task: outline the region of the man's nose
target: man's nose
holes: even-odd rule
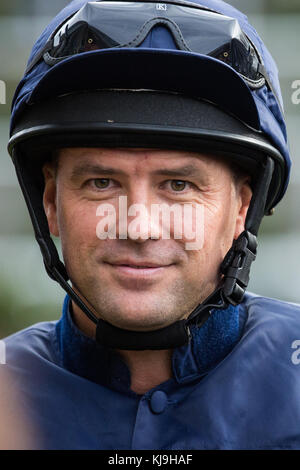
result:
[[[159,220],[159,205],[151,188],[145,183],[139,182],[139,183],[130,188],[125,199],[119,201],[119,232],[120,238],[127,238],[140,243],[150,239],[158,239],[161,237],[161,233]]]

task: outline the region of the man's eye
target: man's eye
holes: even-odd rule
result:
[[[104,189],[108,188],[111,180],[107,178],[98,178],[93,180],[95,186],[99,189]]]
[[[172,180],[171,183],[171,187],[173,191],[179,192],[184,190],[185,188],[186,190],[187,183],[186,181],[178,180]]]

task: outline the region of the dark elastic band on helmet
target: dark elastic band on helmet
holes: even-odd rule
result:
[[[255,237],[258,233],[258,232],[261,221],[266,212],[266,203],[269,189],[271,184],[272,178],[274,171],[274,161],[270,157],[266,157],[265,162],[261,162],[262,169],[258,172],[254,189],[253,195],[247,214],[245,225],[245,229],[252,233]]]

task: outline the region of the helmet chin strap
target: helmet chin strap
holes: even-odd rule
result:
[[[246,218],[245,229],[233,243],[222,263],[220,269],[220,286],[192,311],[187,319],[180,320],[166,327],[152,331],[132,331],[119,328],[97,317],[82,299],[68,282],[69,278],[64,264],[60,261],[58,253],[50,234],[46,217],[42,205],[39,209],[39,218],[30,203],[28,188],[32,191],[31,196],[39,200],[39,194],[33,193],[34,189],[26,180],[19,168],[18,160],[16,162],[17,175],[27,202],[34,227],[36,238],[42,251],[45,267],[50,277],[57,281],[75,303],[96,326],[96,341],[109,348],[125,350],[152,350],[171,349],[187,344],[191,338],[190,328],[193,324],[200,328],[210,316],[213,309],[226,309],[230,304],[236,305],[241,302],[249,281],[249,275],[251,264],[255,260],[257,244],[256,237],[265,209],[267,196],[274,168],[274,161],[267,156],[257,179]]]

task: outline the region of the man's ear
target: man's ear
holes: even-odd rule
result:
[[[46,216],[48,221],[49,229],[52,235],[59,237],[59,231],[57,219],[56,191],[56,172],[52,164],[45,164],[43,168],[43,172],[45,183],[43,198],[43,203]]]
[[[237,208],[238,212],[236,220],[236,225],[235,230],[234,239],[237,239],[241,233],[245,230],[245,223],[248,209],[251,201],[252,195],[252,190],[250,186],[250,177],[247,177],[240,181],[237,185],[236,191],[238,202]]]

